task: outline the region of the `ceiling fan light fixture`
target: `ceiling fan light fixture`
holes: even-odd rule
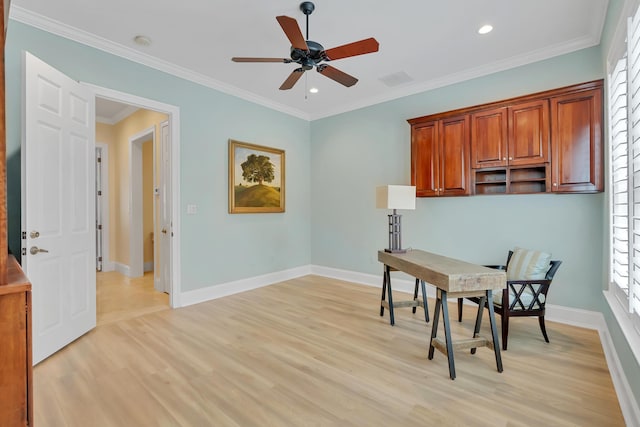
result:
[[[478,33],[482,35],[486,34],[492,31],[494,26],[487,24],[482,26],[478,29]]]
[[[319,92],[318,88],[314,87],[310,88],[309,91],[310,93],[315,94]]]

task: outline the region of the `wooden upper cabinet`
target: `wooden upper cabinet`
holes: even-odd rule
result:
[[[411,179],[412,185],[416,186],[416,196],[420,197],[437,196],[439,188],[439,160],[438,142],[439,138],[438,127],[439,121],[433,121],[417,125],[412,126],[411,147]]]
[[[469,173],[470,121],[469,115],[462,116],[444,119],[440,121],[441,135],[439,147],[440,153],[440,195],[465,195],[470,194],[469,177]]]
[[[576,92],[551,98],[551,113],[552,153],[553,157],[551,179],[553,192],[598,192],[603,191],[603,158],[602,99],[603,93],[601,85],[594,89]]]
[[[544,99],[521,103],[508,107],[509,113],[509,141],[508,160],[510,166],[542,164],[549,161],[549,105],[548,100]]]
[[[508,127],[507,108],[503,107],[479,112],[472,114],[471,119],[472,132],[471,141],[471,160],[472,168],[481,168],[501,166],[505,166],[507,162],[508,142],[507,144],[508,132]]]
[[[483,194],[516,194],[549,192],[586,193],[603,191],[603,80],[598,80],[491,103],[429,115],[408,120],[411,127],[412,182],[417,188],[417,197],[427,196]]]
[[[472,167],[478,169],[483,168],[541,164],[547,162],[549,158],[549,106],[547,100],[537,100],[515,104],[511,106],[480,111],[472,114],[471,159]]]
[[[421,197],[459,195],[469,194],[469,115],[439,120],[413,123],[411,149],[412,156],[411,171],[412,185],[416,185],[416,196]]]

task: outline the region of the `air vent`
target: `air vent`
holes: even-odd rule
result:
[[[388,87],[393,87],[408,83],[414,81],[407,73],[403,71],[399,71],[380,78],[378,79],[381,81]]]

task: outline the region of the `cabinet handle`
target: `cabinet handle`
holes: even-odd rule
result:
[[[553,186],[556,187],[557,187],[557,183],[553,183]]]
[[[506,157],[503,157],[503,161],[506,161]]]
[[[513,161],[513,157],[509,157],[510,162],[512,159]]]

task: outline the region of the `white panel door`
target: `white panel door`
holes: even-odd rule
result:
[[[39,362],[96,326],[95,213],[94,191],[95,187],[95,101],[92,91],[25,51],[23,59],[24,73],[24,103],[21,156],[22,160],[22,265],[32,284],[33,312],[33,363]]]
[[[172,231],[171,208],[172,195],[171,192],[171,143],[169,123],[164,121],[161,125],[160,140],[160,171],[159,194],[160,198],[159,203],[159,214],[160,230],[158,246],[159,255],[158,259],[159,265],[159,269],[158,279],[155,284],[156,290],[168,293],[170,292],[171,268],[171,241]]]

